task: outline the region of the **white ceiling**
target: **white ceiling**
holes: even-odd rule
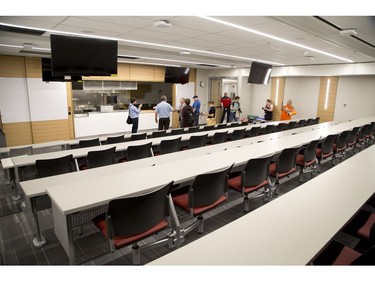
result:
[[[40,50],[36,48],[50,48],[48,31],[41,35],[31,35],[4,31],[4,24],[10,24],[35,28],[117,38],[124,41],[119,41],[118,55],[137,57],[137,59],[121,60],[136,63],[171,64],[199,68],[213,68],[209,66],[202,66],[197,64],[219,65],[221,67],[249,67],[252,60],[263,61],[276,65],[295,65],[334,64],[347,63],[343,58],[356,63],[375,62],[375,17],[361,16],[326,16],[322,17],[302,16],[217,16],[212,18],[221,20],[242,27],[242,29],[193,16],[38,16],[1,16],[0,21],[0,54],[11,55],[42,56],[49,57],[49,50]],[[250,29],[286,40],[303,46],[297,46],[249,32],[243,28]],[[354,28],[358,33],[354,36],[340,36],[340,30]],[[159,20],[165,20],[171,23],[170,27],[156,27],[152,24]],[[32,44],[32,48],[24,48],[6,47],[2,45],[11,45],[21,47],[25,44]],[[183,55],[179,53],[184,50],[190,51],[190,55]],[[342,58],[331,57],[320,52],[326,52]],[[151,44],[162,44],[157,46]]]

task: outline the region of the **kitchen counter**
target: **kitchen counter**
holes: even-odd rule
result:
[[[87,137],[105,134],[123,134],[126,132],[131,132],[132,125],[127,124],[126,122],[128,115],[128,110],[116,110],[112,112],[90,112],[82,114],[74,114],[74,118],[75,138]],[[157,129],[157,125],[155,121],[155,116],[153,110],[142,110],[140,115],[139,126],[139,130]]]

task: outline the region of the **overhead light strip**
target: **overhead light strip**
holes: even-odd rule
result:
[[[5,23],[0,23],[0,25],[4,26],[22,28],[32,30],[37,30],[53,34],[71,35],[85,37],[100,39],[112,40],[120,42],[124,42],[142,45],[160,47],[171,49],[176,49],[176,50],[193,52],[197,53],[208,54],[216,56],[229,58],[242,60],[247,61],[257,61],[280,66],[284,65],[284,64],[253,58],[238,56],[220,53],[188,48],[177,46],[168,45],[148,42],[133,40],[124,39],[113,37],[100,36],[96,35],[88,34],[84,34],[72,32],[68,32],[56,30],[44,29],[25,26],[16,25]]]
[[[347,62],[352,63],[353,61],[333,54],[326,52],[313,48],[300,44],[275,36],[262,32],[242,26],[228,22],[214,18],[207,16],[198,16],[201,18],[218,23],[238,29],[255,34],[268,38],[281,42],[298,47],[312,51],[331,57]]]

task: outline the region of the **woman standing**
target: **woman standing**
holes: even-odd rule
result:
[[[132,133],[137,133],[138,129],[139,120],[139,116],[142,106],[142,104],[141,103],[138,107],[135,105],[137,101],[135,101],[137,100],[133,98],[132,97],[131,102],[129,105],[129,115],[132,120]]]
[[[209,111],[207,115],[207,125],[210,126],[215,125],[216,123],[216,118],[215,120],[216,114],[215,116],[216,110],[214,105],[214,101],[210,101],[209,104]]]
[[[263,111],[264,109],[265,115],[264,119],[268,121],[272,120],[273,105],[271,100],[267,98],[265,107],[262,107]]]
[[[293,106],[292,105],[292,100],[288,100],[287,103],[287,105],[285,106],[282,105],[281,119],[279,120],[290,120],[292,115],[296,115],[297,113]]]
[[[182,118],[181,122],[181,126],[182,128],[187,127],[192,127],[194,123],[193,110],[193,109],[190,105],[190,100],[191,99],[187,98],[185,100],[185,105],[182,110],[181,113],[181,118]]]

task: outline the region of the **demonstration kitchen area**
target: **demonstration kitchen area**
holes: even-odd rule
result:
[[[157,125],[155,121],[153,108],[160,102],[161,95],[166,95],[169,103],[172,99],[172,84],[160,82],[144,82],[110,81],[84,80],[77,82],[72,82],[72,96],[74,112],[74,129],[76,138],[83,138],[97,135],[123,133],[131,131],[131,126],[126,123],[128,115],[128,108],[131,98],[137,99],[137,104],[143,104],[140,119],[139,130],[157,129]]]

